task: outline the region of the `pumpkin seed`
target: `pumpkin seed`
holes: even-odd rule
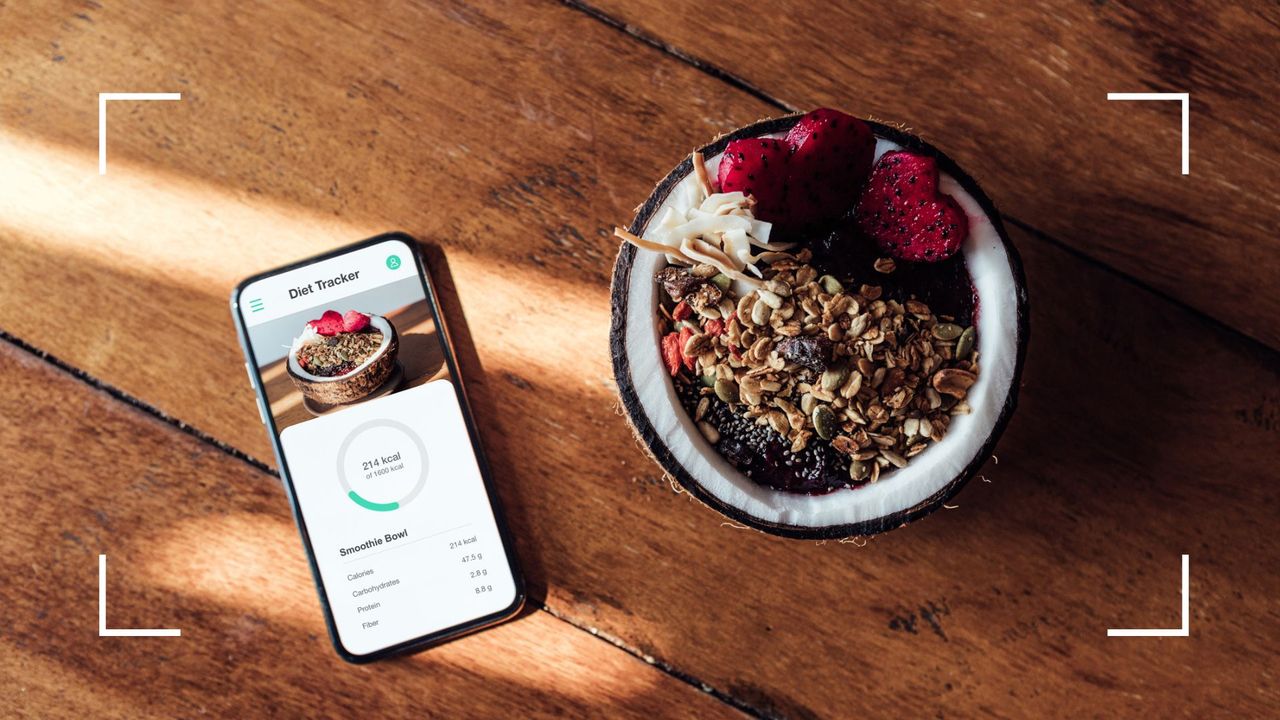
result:
[[[830,275],[823,275],[817,280],[825,293],[832,295],[842,292],[844,289],[842,284],[834,277]]]
[[[963,328],[953,323],[942,323],[932,327],[932,333],[935,338],[945,341],[949,341],[957,339],[963,332]]]
[[[820,438],[829,440],[835,436],[839,428],[834,414],[828,405],[819,405],[814,410],[812,414],[812,421],[816,432]]]
[[[850,468],[849,472],[851,480],[860,482],[866,479],[870,471],[867,465],[863,461],[857,460],[853,460],[850,464]]]
[[[709,279],[709,280],[723,291],[727,291],[732,283],[731,278],[723,273],[719,273]]]
[[[955,359],[962,360],[966,359],[973,349],[976,337],[976,332],[974,327],[967,327],[959,337],[955,350]]]
[[[714,369],[710,372],[704,373],[701,377],[702,384],[707,387],[713,387],[716,381],[716,373]]]
[[[850,373],[850,368],[845,364],[841,363],[831,367],[822,373],[821,380],[821,385],[823,389],[829,392],[834,392],[846,382]]]
[[[724,379],[719,379],[714,381],[714,391],[717,397],[724,402],[733,404],[739,402],[739,395],[738,386],[733,381]]]

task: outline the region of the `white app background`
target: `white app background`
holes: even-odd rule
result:
[[[515,587],[453,387],[449,380],[437,380],[286,428],[281,434],[282,447],[342,644],[351,654],[362,655],[508,608],[515,599]]]

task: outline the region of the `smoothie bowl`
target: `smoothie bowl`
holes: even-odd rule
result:
[[[364,399],[388,383],[396,368],[399,340],[395,327],[384,317],[351,310],[343,314],[329,309],[318,319],[307,322],[298,338],[294,338],[288,356],[287,370],[291,380],[307,399],[326,406],[345,404]]]
[[[626,230],[613,274],[611,350],[621,401],[635,432],[661,467],[691,494],[737,523],[774,534],[802,538],[839,538],[884,532],[926,515],[957,492],[989,456],[1014,409],[1027,338],[1027,298],[1020,260],[991,202],[972,179],[945,155],[908,133],[829,109],[748,125],[696,151],[661,181]]]

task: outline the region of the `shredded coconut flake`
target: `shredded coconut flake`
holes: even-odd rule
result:
[[[308,323],[299,336],[293,339],[290,350],[292,354],[296,355],[299,350],[304,346],[314,344],[321,342],[322,338],[316,330]]]
[[[622,229],[614,230],[616,235],[643,249],[665,253],[669,262],[686,265],[710,263],[730,278],[758,285],[762,275],[756,264],[760,259],[751,252],[753,247],[771,251],[781,251],[791,248],[791,243],[770,243],[771,224],[753,217],[754,200],[741,192],[716,193],[705,178],[705,173],[692,174],[675,189],[689,196],[686,202],[670,203],[656,222],[648,229],[647,238],[640,238]],[[693,161],[697,167],[702,161],[700,153],[694,153]]]

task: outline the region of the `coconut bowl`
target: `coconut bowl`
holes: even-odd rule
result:
[[[664,255],[623,243],[615,264],[612,281],[610,345],[615,378],[623,408],[636,435],[660,467],[694,497],[732,521],[766,533],[792,538],[823,539],[871,535],[897,528],[930,514],[961,490],[992,453],[1015,408],[1028,337],[1028,301],[1022,263],[994,205],[972,177],[941,151],[908,132],[867,120],[876,138],[876,158],[888,150],[904,149],[936,158],[942,178],[940,189],[954,197],[969,218],[970,233],[961,249],[977,298],[975,317],[982,371],[970,392],[971,414],[955,418],[946,436],[913,459],[907,467],[889,473],[875,483],[812,496],[758,485],[727,461],[702,435],[680,402],[675,385],[660,358],[658,308],[660,287],[654,282],[654,273],[668,264]],[[694,170],[688,157],[659,182],[627,230],[642,237]],[[700,149],[712,179],[726,145],[734,139],[765,136],[783,137],[801,116],[797,114],[758,122],[723,136]]]
[[[382,343],[374,354],[350,372],[344,375],[329,377],[315,375],[306,371],[297,360],[297,351],[291,351],[288,356],[287,369],[289,377],[303,395],[314,402],[330,405],[349,403],[365,398],[384,384],[390,377],[395,369],[398,352],[398,335],[394,326],[384,316],[370,315],[370,325],[382,333]]]

